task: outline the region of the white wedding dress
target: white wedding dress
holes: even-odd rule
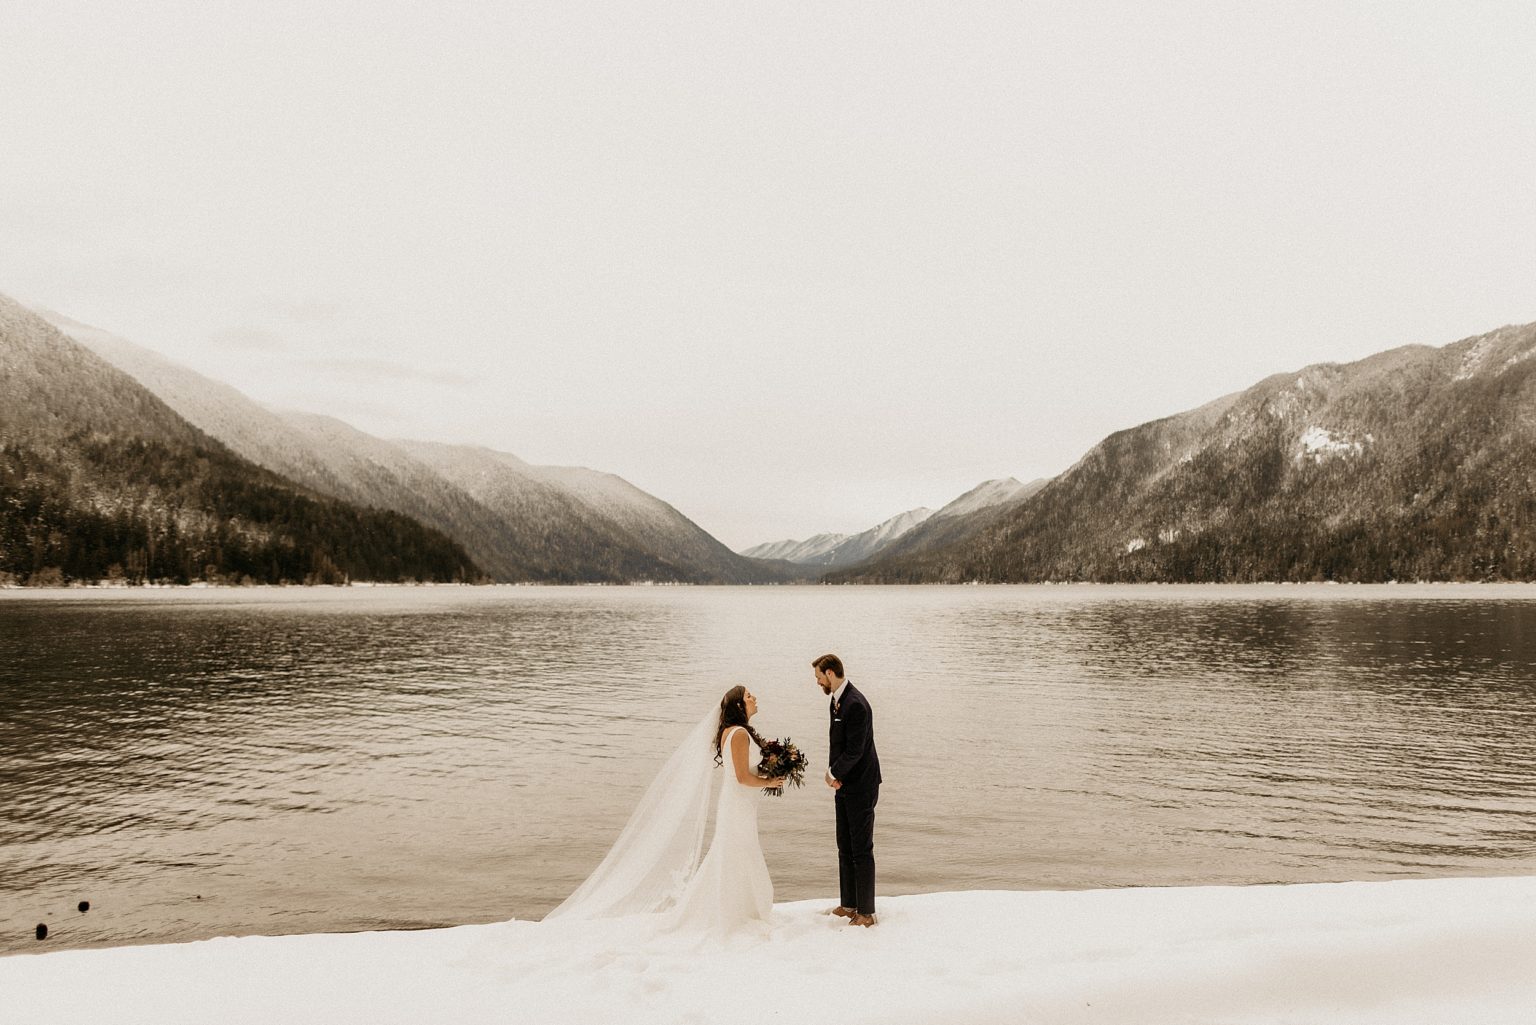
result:
[[[717,804],[714,834],[707,854],[667,915],[667,927],[685,931],[730,932],[751,921],[767,921],[773,907],[773,887],[759,839],[758,816],[763,790],[738,783],[730,755],[732,735],[743,728],[731,727],[721,736],[724,775]],[[755,765],[760,758],[760,750],[749,734],[749,764]]]
[[[729,754],[733,734],[742,727],[729,727],[721,737],[723,765],[714,765],[718,709],[698,723],[670,757],[638,803],[623,831],[597,869],[560,905],[544,918],[579,920],[650,916],[658,927],[674,932],[725,933],[755,921],[767,922],[772,912],[773,888],[757,833],[761,789],[738,784]],[[703,844],[714,780],[721,779],[713,837],[705,854]]]

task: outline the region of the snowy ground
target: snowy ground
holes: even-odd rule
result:
[[[761,931],[719,942],[656,934],[645,920],[497,924],[430,931],[244,938],[0,958],[0,1019],[31,1025],[133,1023],[460,1023],[740,1022],[833,1023],[1180,1023],[1527,1025],[1536,1020],[1536,877],[1260,887],[1155,889],[1072,892],[965,892],[882,898],[880,926],[862,931],[820,914],[829,901],[781,904]]]

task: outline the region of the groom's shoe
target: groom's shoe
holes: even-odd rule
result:
[[[843,906],[838,906],[823,913],[851,920],[857,916],[857,911],[853,909]]]
[[[871,927],[878,923],[874,915],[866,915],[855,913],[850,919],[848,924],[856,926]]]

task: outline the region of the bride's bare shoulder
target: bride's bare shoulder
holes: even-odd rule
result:
[[[748,770],[749,752],[747,730],[738,726],[733,728],[733,732],[729,740],[732,763],[739,782]]]
[[[747,739],[747,733],[745,729],[739,726],[732,726],[728,728],[730,734],[729,738],[729,742],[733,750],[745,750]]]

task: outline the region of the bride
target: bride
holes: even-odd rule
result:
[[[751,920],[767,921],[772,909],[773,889],[759,841],[757,823],[760,789],[784,786],[784,779],[759,776],[751,767],[759,760],[762,741],[748,721],[757,713],[757,698],[743,686],[733,687],[677,748],[641,799],[621,835],[597,869],[560,905],[544,918],[606,918],[637,914],[660,914],[666,928],[703,932],[728,931]],[[727,769],[716,806],[714,837],[701,860],[713,769],[719,765]]]

